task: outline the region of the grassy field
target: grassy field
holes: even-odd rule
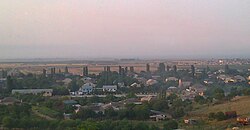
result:
[[[209,105],[197,106],[197,109],[192,112],[191,112],[187,118],[198,119],[196,120],[204,121],[203,125],[199,127],[203,129],[218,129],[218,130],[227,128],[228,126],[236,124],[236,119],[231,119],[223,121],[208,121],[208,114],[212,112],[216,113],[217,112],[221,111],[223,112],[232,111],[236,111],[239,116],[250,116],[250,96],[244,96],[240,97],[237,97],[230,101],[222,103],[222,104],[213,105],[207,106]],[[198,128],[196,127],[191,126],[187,127],[185,128],[187,129],[200,129]],[[249,130],[250,130],[250,126],[245,126],[240,129]]]
[[[224,112],[231,111],[236,111],[238,115],[243,116],[250,116],[250,96],[243,96],[241,97],[237,97],[230,101],[226,102],[222,104],[206,106],[201,107],[200,109],[193,112],[191,113],[195,115],[198,114],[208,115],[211,112],[216,112],[220,111]]]

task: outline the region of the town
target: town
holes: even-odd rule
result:
[[[0,73],[0,123],[1,129],[7,128],[40,129],[82,129],[87,130],[130,129],[141,130],[146,129],[151,130],[192,129],[232,129],[249,128],[250,118],[249,112],[250,94],[250,69],[249,60],[241,59],[224,59],[181,61],[145,61],[129,59],[119,61],[103,63],[80,64],[76,62],[77,66],[66,63],[59,65],[55,63],[51,64],[47,63],[43,66],[33,63],[25,63],[20,67],[13,67],[10,62],[8,67],[5,62]],[[92,65],[98,66],[99,73]]]

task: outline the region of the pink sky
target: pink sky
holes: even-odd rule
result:
[[[45,58],[49,57],[84,58],[92,58],[105,57],[118,58],[122,57],[147,58],[176,58],[222,57],[248,57],[250,54],[250,14],[250,0],[159,0],[155,1],[149,0],[55,0],[1,0],[0,5],[0,58]]]

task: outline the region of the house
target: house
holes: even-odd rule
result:
[[[166,95],[168,96],[174,93],[178,93],[177,92],[179,89],[176,87],[173,86],[169,87],[166,91]]]
[[[157,98],[153,97],[154,96],[145,96],[147,97],[142,97],[141,100],[141,102],[149,102]]]
[[[223,81],[226,83],[236,83],[237,82],[234,78],[230,77],[228,77]]]
[[[249,76],[247,78],[250,82],[250,76]]]
[[[161,78],[161,76],[159,75],[152,75],[152,79],[156,80],[160,80]]]
[[[126,87],[124,82],[119,82],[118,85],[119,88],[123,88]]]
[[[139,83],[145,85],[146,85],[147,79],[143,77],[137,77],[136,80],[138,80]]]
[[[141,87],[141,84],[135,83],[134,83],[130,85],[130,87],[139,88]]]
[[[89,77],[85,77],[81,79],[84,83],[94,83],[94,80],[91,78]]]
[[[24,94],[34,94],[32,95],[44,94],[42,95],[47,97],[48,96],[52,96],[53,92],[53,89],[13,89],[12,92],[12,94],[17,94],[15,93]]]
[[[63,101],[64,105],[73,106],[78,104],[78,102],[74,100],[65,100]]]
[[[85,84],[79,89],[78,94],[82,95],[83,94],[87,94],[92,93],[94,88],[95,88],[95,84],[91,83],[87,83]]]
[[[217,78],[218,79],[224,82],[225,83],[236,83],[245,82],[246,80],[243,76],[239,75],[233,76],[233,77],[225,75],[221,75],[217,76]]]
[[[191,86],[192,82],[190,81],[182,81],[180,78],[178,87],[181,88],[186,88],[190,86]]]
[[[170,81],[174,81],[175,82],[179,80],[178,78],[174,77],[168,77],[166,80],[166,82]]]
[[[196,84],[194,85],[190,87],[189,86],[189,90],[193,92],[198,95],[203,96],[204,96],[204,92],[206,91],[206,86],[204,86],[200,84]]]
[[[205,83],[203,84],[209,85],[213,84],[213,81],[211,81],[208,79],[207,79],[203,81]]]
[[[92,103],[92,104],[84,106],[81,108],[88,109],[89,109],[93,111],[97,114],[100,113],[104,113],[105,111],[104,107],[103,109],[104,104],[102,103]]]
[[[0,81],[0,88],[6,87],[5,86],[6,82],[6,78],[1,78]]]
[[[238,117],[237,120],[237,122],[243,125],[249,125],[250,121],[250,117]]]
[[[159,82],[153,79],[148,79],[150,80],[147,80],[146,84],[147,86],[151,86],[157,84]]]
[[[63,80],[61,81],[65,84],[63,85],[67,85],[71,83],[72,81],[72,79],[68,78],[66,78]]]
[[[79,104],[74,104],[76,105],[72,105],[75,109],[75,113],[78,113],[80,111],[81,105]]]
[[[116,92],[117,90],[117,86],[115,85],[104,85],[103,87],[103,91],[106,92]]]
[[[193,119],[184,119],[184,122],[185,124],[194,125],[198,123],[197,120]]]
[[[7,105],[12,105],[16,104],[21,103],[21,101],[13,97],[7,97],[5,98],[1,100],[0,99],[0,104]]]
[[[173,117],[171,115],[163,113],[163,112],[152,110],[150,110],[150,119],[154,121],[160,121],[168,119],[171,119]]]
[[[107,104],[106,104],[102,106],[101,106],[103,110],[104,111],[108,109],[112,109],[116,111],[120,110],[125,109],[125,105],[124,102],[112,102]]]
[[[141,105],[142,103],[140,99],[136,98],[131,98],[124,100],[124,104],[130,104]]]
[[[216,77],[218,78],[217,79],[224,81],[226,80],[227,77],[228,79],[228,76],[224,75],[220,75]]]
[[[235,81],[238,82],[245,82],[246,80],[243,76],[237,75],[235,76],[234,77]]]
[[[65,120],[70,120],[72,115],[73,114],[68,114],[64,113],[63,115]]]

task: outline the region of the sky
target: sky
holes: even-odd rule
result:
[[[0,0],[0,59],[25,58],[250,58],[250,0]]]

